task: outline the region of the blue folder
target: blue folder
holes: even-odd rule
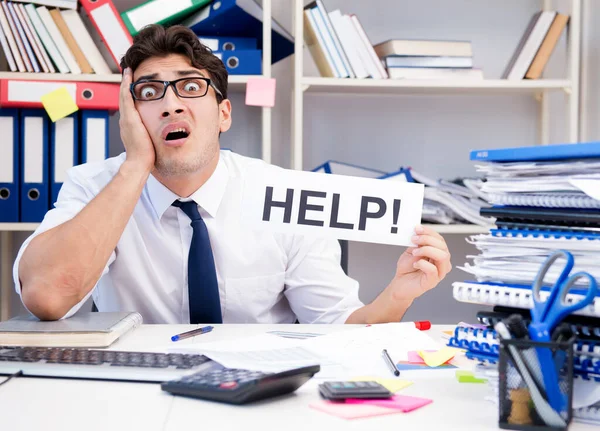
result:
[[[220,0],[204,7],[185,20],[181,24],[190,27],[197,35],[208,36],[252,37],[257,39],[260,48],[262,48],[262,8],[255,0]],[[272,18],[272,62],[274,63],[292,54],[294,50],[293,36]]]
[[[51,124],[50,129],[50,208],[57,201],[59,192],[66,177],[67,170],[79,163],[79,114],[76,112]]]
[[[386,175],[386,172],[370,168],[352,164],[333,160],[329,160],[318,166],[311,171],[331,174],[348,175],[353,176],[371,178],[379,178]]]
[[[257,39],[255,38],[221,36],[223,37],[206,36],[198,35],[201,42],[213,51],[224,51],[247,50],[252,50],[257,49]]]
[[[109,112],[102,110],[83,110],[81,113],[80,164],[87,163],[100,162],[108,158],[109,146],[109,132],[108,128],[109,118]]]
[[[215,52],[214,54],[222,60],[227,70],[230,75],[262,75],[262,50],[237,50],[233,51]]]
[[[3,135],[0,142],[0,222],[19,222],[19,216],[20,150],[20,128],[19,111],[16,109],[0,109],[0,129]]]
[[[570,159],[600,158],[600,142],[587,142],[585,143],[535,146],[496,149],[476,150],[471,151],[469,160],[495,162],[543,161]]]
[[[21,160],[21,172],[20,215],[21,222],[41,222],[49,208],[49,186],[48,161],[49,147],[48,143],[49,129],[49,119],[44,109],[23,109],[20,116]]]

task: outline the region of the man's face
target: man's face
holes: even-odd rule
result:
[[[150,101],[136,101],[135,104],[141,118],[153,142],[156,153],[155,167],[159,174],[165,177],[182,176],[199,172],[213,160],[219,150],[218,132],[229,130],[230,125],[230,103],[227,99],[218,104],[215,91],[211,86],[204,97],[194,98],[179,98],[171,85],[162,99]],[[134,72],[133,82],[143,79],[152,79],[164,81],[170,81],[186,77],[210,77],[206,71],[194,68],[187,57],[176,53],[163,58],[155,57],[143,61]]]

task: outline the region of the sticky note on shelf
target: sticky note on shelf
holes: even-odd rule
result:
[[[430,367],[437,367],[445,363],[453,358],[460,350],[447,346],[437,351],[418,351],[419,354],[423,359],[426,365]]]
[[[413,384],[412,381],[405,380],[392,378],[380,378],[368,376],[363,376],[350,379],[353,381],[374,381],[382,385],[387,388],[390,392],[394,393],[399,391]]]
[[[454,373],[459,383],[486,383],[488,379],[475,377],[473,372],[465,370],[458,370]]]
[[[55,122],[75,112],[79,109],[75,101],[69,92],[66,87],[61,87],[48,93],[41,97],[41,102],[52,122]]]
[[[245,103],[250,106],[273,107],[275,104],[276,78],[253,77],[249,77],[246,86],[246,96]]]

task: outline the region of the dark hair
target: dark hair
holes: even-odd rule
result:
[[[126,67],[131,67],[132,73],[144,60],[154,57],[165,57],[171,54],[181,54],[189,58],[192,66],[199,69],[204,69],[209,73],[209,77],[213,83],[221,92],[223,97],[216,93],[217,103],[227,98],[228,73],[222,61],[212,53],[210,49],[201,43],[197,35],[190,28],[180,25],[175,25],[167,28],[157,24],[151,24],[143,28],[133,39],[133,44],[127,51],[121,61],[120,65],[123,71]]]

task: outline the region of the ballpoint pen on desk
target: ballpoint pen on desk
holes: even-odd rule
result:
[[[212,326],[207,326],[199,328],[189,331],[175,335],[171,337],[171,340],[175,342],[181,340],[206,333],[212,331],[214,327]]]
[[[384,360],[390,369],[390,370],[395,376],[399,376],[400,374],[399,370],[396,367],[394,363],[388,353],[386,349],[383,349],[382,354]]]

